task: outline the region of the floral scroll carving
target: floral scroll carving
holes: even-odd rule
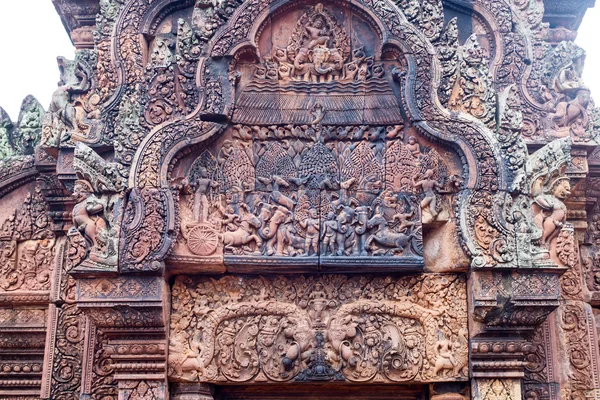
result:
[[[596,373],[586,296],[600,288],[600,263],[594,252],[600,243],[593,218],[580,266],[578,246],[589,202],[582,202],[584,178],[596,172],[599,115],[580,76],[584,52],[568,40],[572,34],[545,24],[544,2],[517,0],[378,0],[306,2],[283,0],[106,0],[54,0],[59,4],[93,2],[92,18],[69,18],[87,25],[70,31],[74,38],[89,35],[73,61],[59,58],[61,81],[42,124],[39,103],[31,101],[16,127],[0,110],[0,157],[35,153],[0,161],[0,195],[37,178],[47,186],[18,189],[33,192],[0,229],[0,289],[3,305],[25,300],[28,309],[0,307],[7,326],[32,321],[40,332],[54,323],[53,353],[46,396],[79,395],[107,399],[168,398],[168,381],[212,385],[330,381],[383,384],[432,383],[429,393],[434,400],[465,399],[469,384],[475,399],[519,399],[521,369],[527,369],[524,397],[552,399],[548,387],[552,352],[547,351],[545,331],[535,330],[555,308],[556,330],[568,340],[560,348],[570,363],[565,394],[574,398],[600,386],[585,376]],[[463,275],[420,274],[424,271],[469,271],[469,291]],[[433,383],[456,381],[459,389],[451,395]],[[76,199],[58,199],[70,191]]]
[[[318,278],[250,277],[225,277],[218,280],[180,276],[174,286],[169,360],[170,376],[177,380],[212,382],[349,380],[355,382],[382,381],[394,382],[415,381],[459,380],[466,379],[467,356],[465,282],[463,277],[448,275],[425,275],[401,278],[381,277],[350,277],[339,275],[326,275]]]

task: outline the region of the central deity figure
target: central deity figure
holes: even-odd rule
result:
[[[318,4],[303,15],[299,19],[286,47],[275,47],[272,56],[265,59],[265,68],[258,68],[256,76],[261,79],[278,77],[279,80],[312,82],[353,81],[359,79],[358,70],[369,71],[373,63],[373,57],[365,57],[362,47],[351,52],[350,39],[329,11],[324,9],[322,4]]]
[[[327,46],[331,39],[331,33],[330,29],[327,25],[322,15],[317,15],[313,20],[311,24],[306,26],[307,39],[311,41],[307,45],[308,50],[312,49],[318,45]]]

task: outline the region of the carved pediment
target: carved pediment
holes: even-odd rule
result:
[[[235,98],[231,122],[213,142],[198,146],[179,159],[170,180],[180,190],[179,205],[181,221],[170,263],[174,271],[185,271],[184,265],[191,265],[198,271],[264,272],[293,271],[355,271],[363,267],[375,271],[421,270],[423,266],[423,223],[442,224],[450,218],[449,194],[458,190],[461,167],[457,155],[427,141],[403,115],[393,75],[399,76],[406,67],[400,51],[384,57],[380,28],[365,14],[345,5],[316,4],[287,7],[275,13],[256,28],[256,58],[244,49],[234,60],[230,77],[235,78]],[[275,26],[293,26],[285,30],[276,30]],[[359,30],[365,37],[348,35]]]
[[[391,64],[385,65],[374,57],[373,48],[366,50],[359,40],[351,41],[344,28],[330,11],[320,3],[301,14],[284,46],[285,40],[267,27],[262,33],[259,43],[270,40],[272,49],[253,69],[253,75],[250,81],[241,91],[233,116],[233,122],[247,124],[305,124],[316,123],[342,125],[349,124],[395,124],[402,121],[399,105],[386,76],[390,76]],[[354,20],[347,13],[343,16],[351,22],[344,21],[346,26],[359,25],[364,29],[370,28],[368,24]],[[290,14],[294,16],[301,11],[292,12],[277,19],[275,23],[289,23]]]
[[[457,162],[449,152],[434,147],[402,125],[390,126],[259,126],[237,125],[225,131],[216,143],[182,158],[174,170],[174,183],[179,189],[180,230],[174,250],[170,257],[172,267],[178,271],[182,263],[196,264],[199,271],[225,267],[228,271],[348,271],[364,268],[374,270],[421,270],[423,265],[422,223],[440,223],[447,220],[449,210],[445,195],[455,190],[451,176],[457,169]]]

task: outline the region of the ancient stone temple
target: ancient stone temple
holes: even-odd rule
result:
[[[114,400],[153,399],[204,400],[324,399],[515,400],[600,399],[600,116],[581,77],[585,52],[573,42],[589,0],[52,0],[77,50],[74,61],[58,57],[60,81],[47,110],[32,97],[25,98],[17,123],[0,110],[0,399]]]

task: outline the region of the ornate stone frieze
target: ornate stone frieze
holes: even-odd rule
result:
[[[195,257],[206,262],[224,263],[227,268],[237,268],[236,264],[270,265],[276,261],[299,269],[334,268],[339,264],[388,268],[418,267],[422,262],[422,224],[437,224],[448,221],[451,210],[444,201],[458,189],[460,182],[448,161],[448,153],[441,153],[409,134],[406,140],[403,125],[373,127],[299,126],[273,126],[269,127],[237,125],[225,134],[232,136],[214,149],[206,149],[195,159],[187,157],[176,170],[187,169],[185,175],[175,180],[179,189],[180,231],[171,259],[173,264],[186,260],[192,264]]]
[[[599,398],[597,335],[588,301],[598,305],[600,226],[597,215],[600,116],[581,77],[584,51],[573,43],[582,6],[548,0],[361,0],[357,1],[221,0],[53,0],[77,50],[74,61],[58,58],[61,80],[47,112],[29,96],[16,124],[0,109],[0,268],[0,398],[88,399],[239,398],[287,397],[297,387],[299,397],[335,388],[337,399],[356,389],[356,398],[427,397],[433,400]]]
[[[170,376],[174,379],[206,382],[295,381],[403,382],[410,381],[428,382],[466,379],[468,350],[466,323],[465,281],[463,276],[426,274],[401,278],[365,276],[324,275],[320,277],[270,277],[228,276],[218,280],[181,276],[177,278],[172,292],[171,331],[169,360]]]

